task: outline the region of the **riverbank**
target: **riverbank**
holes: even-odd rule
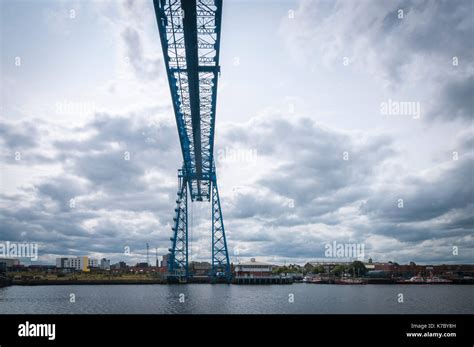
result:
[[[10,279],[6,278],[7,277],[0,276],[0,288],[3,287],[4,287],[8,286],[12,284]]]
[[[141,285],[164,284],[172,284],[163,278],[139,278],[134,279],[39,279],[7,280],[0,282],[0,287],[9,285],[28,286],[61,285]],[[402,282],[390,279],[378,279],[364,279],[364,284],[389,285],[474,285],[474,279],[454,279],[449,283],[435,283],[407,282]],[[254,278],[240,278],[232,280],[232,284],[241,285],[268,285],[277,284],[286,285],[294,283],[292,280],[279,278],[271,280],[267,278],[262,279]],[[322,285],[326,284],[337,285],[351,285],[351,283],[340,283],[336,281],[323,281],[314,283],[306,283],[309,285],[313,285],[317,284]],[[201,279],[191,279],[186,283],[199,284],[208,284],[212,282],[208,279],[206,280]]]
[[[158,279],[142,280],[133,279],[135,280],[15,280],[11,282],[11,285],[30,286],[58,285],[121,285],[154,284],[168,284],[165,280]]]
[[[360,282],[351,283],[350,281],[345,282],[334,278],[326,278],[319,280],[305,283],[312,284],[327,284],[346,285],[365,284],[388,285],[466,285],[470,285],[474,284],[474,278],[466,278],[450,279],[449,282],[431,282],[427,281],[419,282],[404,280],[385,278],[358,278],[354,281],[362,281]]]

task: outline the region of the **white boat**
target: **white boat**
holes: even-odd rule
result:
[[[437,284],[452,283],[452,281],[447,279],[440,278],[435,276],[431,277],[426,279],[426,283]]]

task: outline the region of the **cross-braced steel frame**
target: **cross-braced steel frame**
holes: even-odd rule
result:
[[[167,73],[183,158],[183,167],[179,171],[180,183],[170,255],[169,270],[170,275],[189,277],[187,223],[187,196],[193,201],[211,201],[212,211],[212,269],[210,275],[215,278],[222,277],[230,280],[231,273],[223,220],[217,186],[213,152],[218,79],[220,71],[219,60],[220,38],[222,11],[222,0],[154,0],[155,10]]]

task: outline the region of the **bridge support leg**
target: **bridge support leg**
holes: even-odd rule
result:
[[[217,180],[212,180],[212,198],[211,202],[212,208],[212,264],[211,275],[214,282],[220,279],[225,279],[229,284],[232,279],[228,250],[226,240],[225,231],[217,185]]]
[[[172,243],[172,247],[169,249],[168,276],[171,280],[176,280],[180,282],[187,281],[189,277],[188,256],[188,216],[187,212],[188,198],[188,187],[187,180],[180,176],[179,183],[179,188],[176,201],[175,216],[173,219],[173,235],[170,239]]]

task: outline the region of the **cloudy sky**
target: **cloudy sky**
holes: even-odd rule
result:
[[[474,133],[472,120],[474,92],[474,38],[473,1],[231,1],[224,2],[216,136],[217,171],[231,261],[256,258],[275,263],[299,263],[324,258],[325,243],[364,243],[366,258],[383,261],[430,263],[474,263]],[[136,262],[145,261],[146,243],[161,256],[168,249],[177,187],[176,171],[182,161],[152,1],[2,1],[1,6],[0,241],[39,243],[39,263],[52,263],[57,256],[84,255]],[[194,203],[190,212],[191,259],[210,260],[210,204]],[[125,246],[130,247],[131,255],[123,255]],[[403,104],[414,108],[397,110]]]

